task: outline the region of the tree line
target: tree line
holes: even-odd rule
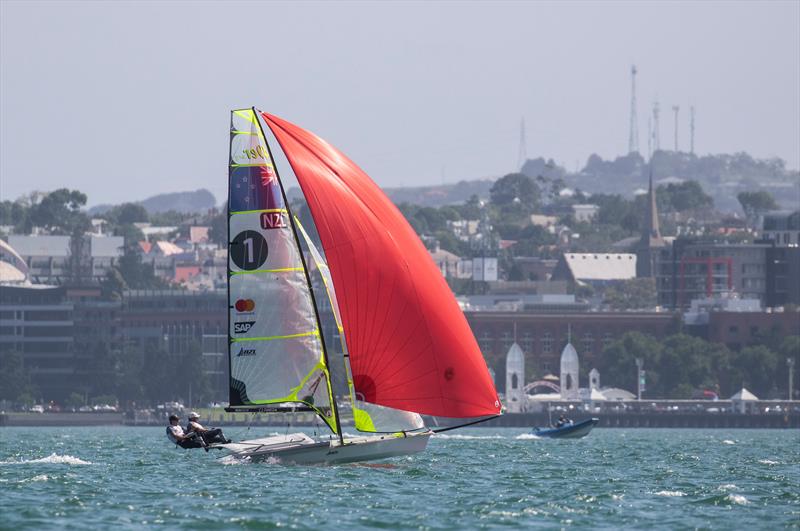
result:
[[[790,336],[780,339],[776,336],[765,336],[758,345],[746,346],[738,350],[729,349],[725,344],[708,342],[700,338],[680,333],[661,339],[637,332],[628,332],[603,350],[596,361],[603,385],[631,390],[637,390],[636,359],[642,359],[646,373],[646,391],[643,396],[648,398],[681,399],[692,399],[698,390],[710,390],[727,399],[744,387],[760,398],[788,398],[788,366],[786,360],[790,358],[797,359],[800,348],[800,336]],[[795,382],[799,381],[798,367],[795,363]]]

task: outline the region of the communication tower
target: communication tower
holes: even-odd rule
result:
[[[629,131],[629,153],[639,152],[638,139],[638,123],[636,109],[637,106],[636,101],[636,79],[637,69],[635,65],[631,65],[631,105]]]
[[[676,105],[672,105],[672,109],[674,113],[674,148],[675,152],[678,152],[678,118],[680,106]]]
[[[520,172],[522,168],[527,159],[526,137],[524,117],[522,117],[520,127],[520,137],[518,153],[518,161],[517,168]]]
[[[694,155],[695,147],[694,149],[695,131],[695,110],[694,106],[690,106],[690,153]]]
[[[660,151],[660,126],[659,117],[660,111],[659,102],[655,101],[653,104],[652,117],[653,115],[653,151]]]

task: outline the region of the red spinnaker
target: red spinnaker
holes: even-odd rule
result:
[[[270,114],[260,114],[277,139],[294,171],[308,203],[322,242],[338,299],[356,391],[368,402],[429,415],[452,417],[474,417],[499,414],[500,404],[483,357],[466,320],[443,277],[414,231],[397,208],[364,172],[338,150],[314,134]]]

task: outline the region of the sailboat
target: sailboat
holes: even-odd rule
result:
[[[455,298],[416,233],[378,186],[355,164],[325,140],[279,117],[251,108],[231,111],[228,210],[229,258],[228,262],[230,390],[228,412],[313,412],[331,432],[327,438],[294,433],[221,445],[234,456],[255,461],[275,460],[284,463],[337,463],[379,459],[422,452],[434,431],[425,426],[421,415],[467,419],[466,425],[500,415],[501,404],[481,352]],[[318,248],[291,208],[272,150],[280,149],[304,196],[323,250]],[[334,388],[346,386],[355,429],[365,435],[345,436]],[[339,349],[328,344],[333,338],[324,336],[319,301],[322,296],[328,298],[338,333]],[[324,289],[313,289],[312,274],[321,278]]]

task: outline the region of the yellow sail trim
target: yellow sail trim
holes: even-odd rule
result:
[[[253,341],[267,341],[285,339],[289,339],[313,336],[319,336],[320,333],[318,329],[313,331],[295,334],[287,335],[281,335],[260,337],[240,338],[235,338],[230,341],[233,343]]]
[[[256,117],[251,109],[245,109],[241,110],[234,110],[233,113],[251,122],[252,124],[257,125]]]
[[[331,404],[331,413],[329,416],[316,405],[305,400],[299,396],[299,393],[310,379],[319,371],[323,373],[328,388],[329,400],[332,400],[332,396],[329,371],[325,365],[323,356],[320,360],[302,380],[297,386],[291,389],[289,394],[280,398],[264,400],[257,400],[251,401],[251,405],[263,405],[285,403],[290,402],[301,403],[313,409],[318,413],[335,433],[337,429],[335,418],[332,413],[332,401]]]

